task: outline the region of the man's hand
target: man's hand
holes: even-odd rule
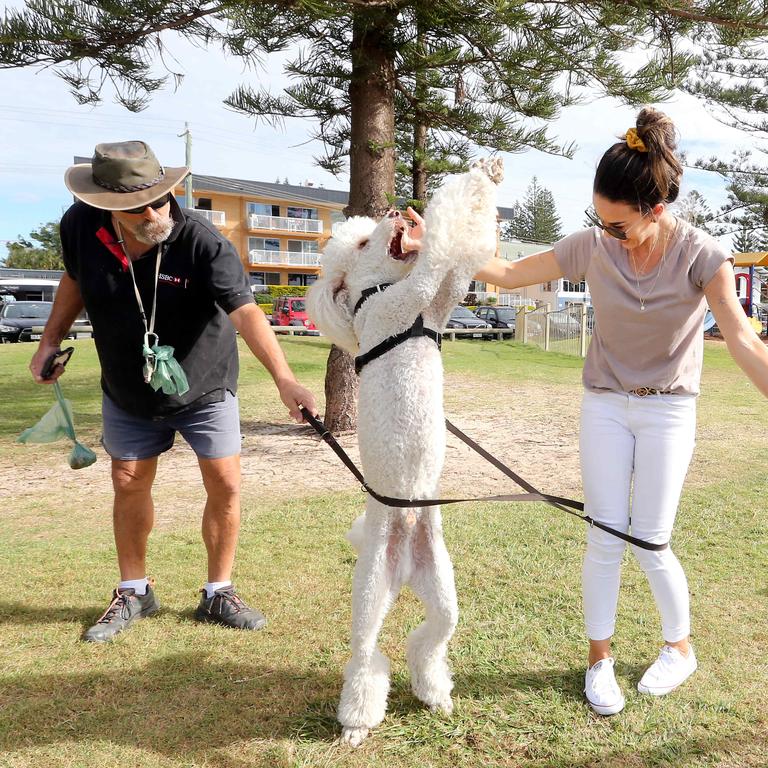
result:
[[[41,341],[29,364],[29,369],[36,383],[41,384],[51,384],[55,381],[66,371],[63,365],[56,365],[50,378],[46,379],[42,378],[41,373],[45,363],[51,354],[60,351],[60,345],[55,345]]]
[[[282,402],[288,407],[291,417],[298,423],[305,422],[299,407],[301,404],[311,414],[317,418],[318,412],[314,397],[311,392],[302,386],[296,380],[287,380],[278,383],[278,389]]]
[[[406,211],[410,219],[414,222],[414,227],[406,226],[402,236],[401,249],[403,253],[408,253],[414,251],[419,252],[422,244],[421,241],[425,233],[424,220],[414,209],[409,206]]]

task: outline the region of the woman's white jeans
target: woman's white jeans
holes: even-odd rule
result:
[[[586,512],[594,519],[641,539],[655,543],[669,542],[683,484],[695,445],[696,397],[684,395],[650,395],[643,397],[617,392],[594,393],[586,391],[583,398],[580,439],[581,463]],[[592,526],[588,531],[583,570],[583,603],[587,636],[592,640],[603,640],[613,636],[620,580],[620,571],[625,542]],[[670,548],[655,552],[632,546],[633,551],[647,577],[661,617],[663,640],[676,643],[690,634],[689,598],[687,580],[680,564]]]

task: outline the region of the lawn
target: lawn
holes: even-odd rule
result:
[[[204,561],[199,532],[200,493],[195,484],[166,473],[158,490],[158,524],[151,540],[150,564],[163,610],[108,646],[83,645],[78,636],[103,609],[115,579],[106,460],[78,473],[67,468],[67,446],[18,447],[13,438],[49,408],[51,392],[33,384],[26,369],[31,345],[0,345],[0,495],[4,510],[0,558],[0,767],[131,765],[139,768],[352,767],[528,766],[532,768],[759,767],[768,766],[768,498],[765,402],[734,366],[722,345],[707,343],[696,460],[682,503],[673,545],[689,576],[699,670],[687,685],[664,699],[641,697],[633,687],[659,647],[658,620],[645,579],[630,556],[625,564],[616,643],[617,677],[628,699],[625,712],[603,720],[586,709],[582,693],[585,646],[580,609],[581,523],[539,505],[468,504],[444,510],[445,534],[455,564],[461,619],[449,651],[455,679],[455,712],[450,718],[425,711],[410,693],[404,655],[404,635],[421,620],[421,606],[408,591],[402,595],[386,621],[380,644],[393,663],[388,717],[360,749],[351,752],[337,744],[336,706],[348,650],[352,553],[342,535],[362,505],[353,479],[346,490],[313,494],[301,478],[314,468],[302,454],[294,457],[295,481],[290,491],[270,492],[270,474],[246,475],[236,582],[243,593],[267,613],[270,623],[262,633],[239,633],[192,622]],[[565,422],[573,422],[578,408],[581,360],[509,342],[445,342],[446,408],[454,419],[492,411],[502,425],[511,403],[526,400],[518,427],[535,438],[558,403],[566,403]],[[82,440],[95,448],[98,442],[100,394],[93,343],[80,340],[62,386],[73,405]],[[284,413],[263,370],[244,354],[240,373],[243,422],[280,425]],[[301,380],[321,393],[327,345],[323,340],[290,338],[280,341]],[[543,473],[556,446],[542,447],[533,440]],[[572,429],[559,439],[574,452]]]

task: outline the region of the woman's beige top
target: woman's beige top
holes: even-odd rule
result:
[[[615,239],[604,234],[596,227],[572,234],[553,245],[555,257],[565,277],[573,282],[587,280],[594,308],[595,325],[583,372],[584,386],[591,391],[629,391],[643,387],[694,395],[699,393],[703,351],[703,322],[706,306],[703,290],[721,266],[733,257],[708,234],[678,219],[676,229],[670,237],[663,260],[647,274],[636,277],[628,251]]]

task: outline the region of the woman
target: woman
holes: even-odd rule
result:
[[[683,169],[675,154],[676,138],[672,120],[653,108],[641,110],[635,126],[603,155],[594,178],[593,209],[587,213],[595,227],[567,236],[548,251],[513,262],[493,259],[476,278],[508,289],[559,279],[589,283],[595,315],[595,329],[585,364],[580,444],[583,485],[587,511],[595,519],[627,533],[631,525],[633,536],[655,543],[669,542],[684,479],[694,449],[696,404],[701,374],[705,298],[735,360],[762,392],[768,397],[768,351],[753,331],[737,298],[730,255],[709,235],[676,218],[666,207],[677,198]],[[590,706],[600,715],[613,715],[624,708],[624,697],[615,679],[611,652],[624,542],[594,527],[588,531],[583,570],[583,605],[590,652],[584,690]],[[638,681],[639,692],[660,696],[674,690],[696,670],[697,662],[690,640],[689,598],[686,577],[672,550],[650,551],[632,547],[647,577],[661,617],[664,644],[658,658]]]

